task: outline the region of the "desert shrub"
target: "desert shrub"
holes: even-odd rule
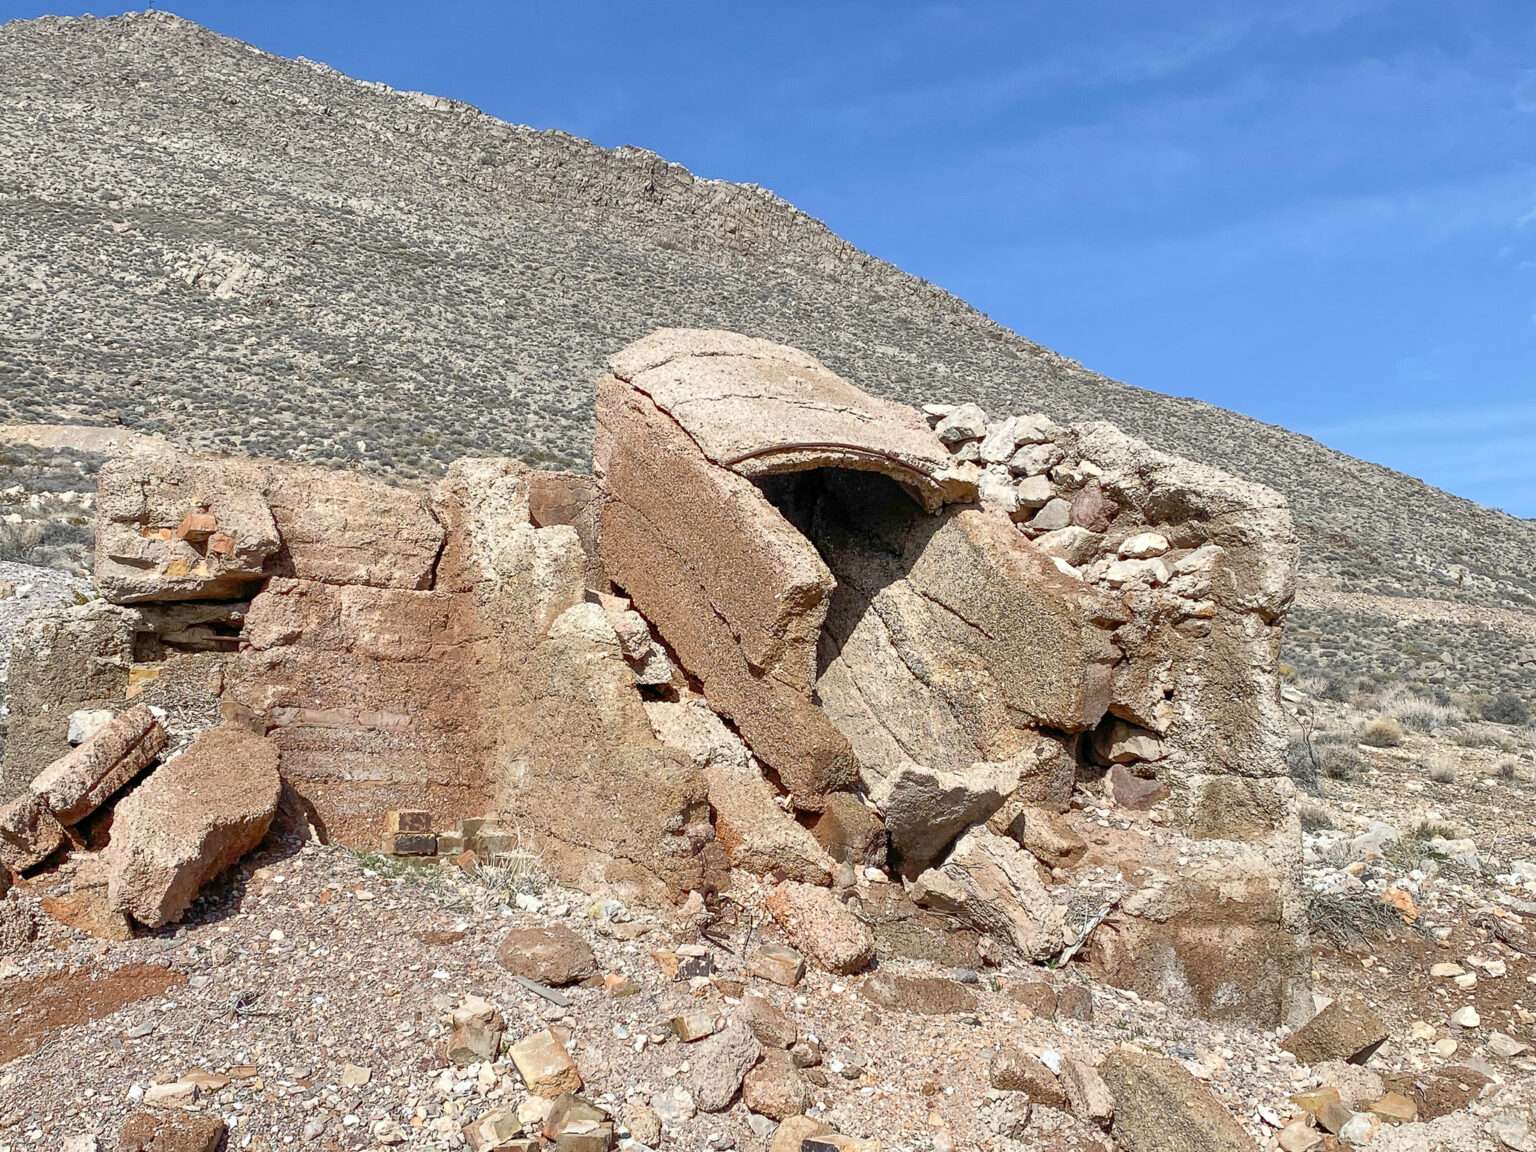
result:
[[[1290,778],[1299,790],[1316,795],[1322,794],[1319,779],[1321,759],[1305,737],[1298,736],[1292,739],[1287,748],[1285,755],[1285,764]]]
[[[1314,935],[1324,938],[1336,948],[1369,947],[1375,940],[1395,934],[1402,923],[1395,911],[1374,897],[1366,895],[1353,895],[1309,893],[1307,904],[1310,926]]]
[[[1405,739],[1405,735],[1401,725],[1389,716],[1381,716],[1370,722],[1360,733],[1360,742],[1368,746],[1378,748],[1397,747],[1402,745]]]
[[[1428,766],[1428,775],[1431,780],[1440,784],[1451,784],[1457,781],[1457,770],[1455,765],[1446,759],[1437,759]]]
[[[1313,800],[1303,799],[1298,804],[1298,813],[1302,830],[1310,832],[1332,829],[1336,826],[1328,807]]]
[[[1484,749],[1491,749],[1507,753],[1517,753],[1520,749],[1519,742],[1500,729],[1476,725],[1464,725],[1450,732],[1450,739],[1459,746],[1467,748]]]
[[[1421,692],[1399,685],[1383,694],[1380,707],[1389,716],[1408,728],[1423,731],[1452,726],[1465,718],[1463,711],[1452,703],[1449,694],[1442,689],[1432,687],[1428,692]]]
[[[1341,744],[1329,747],[1320,754],[1323,774],[1330,779],[1342,781],[1353,780],[1358,774],[1363,762],[1358,753],[1350,746]]]
[[[1512,692],[1501,692],[1481,704],[1480,713],[1483,719],[1496,723],[1521,726],[1529,724],[1531,720],[1531,712],[1529,706],[1518,696]]]
[[[1512,756],[1500,760],[1497,765],[1496,772],[1499,779],[1506,782],[1514,782],[1517,777],[1517,762]]]

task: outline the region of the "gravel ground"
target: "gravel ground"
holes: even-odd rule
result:
[[[650,953],[700,939],[695,929],[520,879],[517,892],[442,864],[419,868],[322,845],[268,847],[206,893],[185,924],[124,943],[105,944],[66,928],[36,911],[39,899],[70,887],[72,865],[27,882],[11,899],[36,914],[38,940],[0,959],[0,998],[15,1059],[0,1065],[0,1152],[58,1148],[69,1137],[96,1133],[106,1148],[151,1085],[202,1073],[206,1090],[192,1107],[222,1115],[231,1128],[230,1148],[459,1148],[461,1125],[497,1105],[522,1103],[526,1091],[510,1063],[455,1068],[443,1057],[447,1012],[471,994],[491,1000],[505,1017],[508,1043],[553,1024],[566,1029],[589,1096],[615,1112],[688,1085],[705,1048],[676,1040],[668,1022],[684,1011],[730,1012],[744,987],[767,996],[822,1050],[821,1066],[809,1070],[817,1113],[847,1134],[881,1138],[888,1150],[1109,1148],[1103,1137],[1057,1111],[1037,1107],[1021,1139],[1000,1136],[1018,1098],[988,1087],[987,1063],[1004,1042],[1089,1059],[1127,1041],[1177,1057],[1210,1085],[1256,1134],[1269,1134],[1260,1110],[1287,1117],[1286,1095],[1320,1080],[1276,1047],[1275,1038],[1174,1018],[1159,1006],[1110,989],[1095,988],[1093,1021],[1035,1019],[1005,991],[1017,974],[987,972],[975,985],[977,1010],[934,1017],[877,1009],[858,993],[862,980],[811,972],[794,991],[743,976],[743,946],[770,937],[750,917],[709,934],[714,978],[670,980]],[[513,926],[565,924],[591,942],[601,973],[623,973],[638,989],[620,998],[594,983],[564,990],[569,1006],[559,1007],[522,988],[494,959],[495,947]],[[692,1116],[668,1126],[662,1149],[766,1149],[772,1124],[737,1103],[726,1113]],[[1473,1118],[1464,1114],[1410,1131],[1452,1143],[1399,1143],[1411,1129],[1377,1140],[1381,1149],[1477,1148]],[[751,909],[758,893],[735,893]]]

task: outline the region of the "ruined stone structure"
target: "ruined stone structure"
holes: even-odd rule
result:
[[[918,411],[868,396],[799,351],[728,333],[663,329],[623,350],[599,383],[592,477],[536,472],[510,460],[461,460],[429,494],[320,470],[172,451],[121,459],[102,471],[96,572],[104,603],[68,609],[38,632],[99,670],[19,706],[27,738],[6,748],[11,786],[66,749],[61,723],[72,710],[127,699],[164,708],[173,735],[223,721],[265,737],[320,836],[375,848],[396,809],[425,809],[436,828],[484,816],[568,884],[658,903],[720,890],[742,872],[776,885],[768,905],[795,939],[815,936],[797,917],[853,915],[829,964],[930,947],[935,934],[996,964],[1077,957],[1112,982],[1213,1017],[1268,1026],[1306,1014],[1308,967],[1296,882],[1300,840],[1284,768],[1276,677],[1278,626],[1290,599],[1296,549],[1284,501],[1268,490],[1148,449],[1105,424],[1062,426],[1032,415],[990,422],[973,405]],[[1095,818],[1108,805],[1147,815],[1124,832]],[[900,884],[865,884],[864,869],[887,870]]]

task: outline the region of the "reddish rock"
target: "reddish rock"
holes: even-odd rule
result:
[[[882,970],[867,977],[860,987],[860,994],[867,1000],[880,1007],[912,1014],[931,1015],[951,1015],[976,1011],[978,1003],[974,991],[959,982],[941,977],[901,974]]]
[[[1032,1104],[1064,1110],[1067,1103],[1066,1094],[1057,1077],[1035,1054],[1010,1046],[999,1049],[989,1064],[988,1074],[991,1087],[1001,1091],[1025,1093]]]
[[[1148,810],[1168,797],[1169,786],[1161,780],[1144,778],[1136,775],[1123,764],[1115,764],[1107,771],[1105,787],[1107,797],[1115,806],[1131,810]]]
[[[583,938],[569,928],[559,925],[546,927],[517,928],[508,933],[497,948],[496,959],[502,967],[513,973],[552,987],[561,987],[580,982],[596,974],[597,966],[592,949]]]
[[[1280,1047],[1294,1055],[1301,1064],[1313,1065],[1332,1060],[1340,1060],[1363,1065],[1388,1038],[1387,1028],[1363,1001],[1344,997],[1334,1001],[1284,1040]]]
[[[224,1121],[217,1116],[156,1111],[135,1113],[126,1120],[120,1134],[117,1147],[122,1152],[216,1152],[224,1146],[226,1127]]]
[[[66,842],[65,830],[37,796],[28,792],[0,807],[0,866],[19,874],[37,866]]]
[[[1107,531],[1112,520],[1119,510],[1115,502],[1107,496],[1098,480],[1090,480],[1072,498],[1070,509],[1071,524],[1091,532],[1100,533]]]
[[[838,862],[848,862],[858,867],[885,867],[887,851],[887,839],[885,829],[879,816],[853,794],[838,791],[827,796],[822,810],[809,823],[812,834],[831,858]]]
[[[827,889],[790,881],[780,882],[769,894],[765,902],[768,910],[794,945],[830,971],[842,974],[858,972],[868,965],[874,954],[874,941],[868,929]]]

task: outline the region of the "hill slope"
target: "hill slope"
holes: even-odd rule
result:
[[[949,295],[857,250],[793,207],[760,189],[699,179],[651,154],[502,123],[464,105],[352,80],[314,63],[281,59],[161,13],[106,19],[45,19],[0,27],[0,421],[119,422],[193,443],[424,477],[458,455],[510,452],[535,460],[582,467],[589,447],[591,382],[604,356],[657,325],[723,326],[801,346],[868,390],[910,401],[974,399],[990,411],[1042,410],[1059,419],[1107,418],[1152,443],[1272,485],[1292,500],[1303,541],[1304,586],[1296,636],[1304,665],[1405,676],[1452,687],[1511,688],[1536,696],[1517,660],[1536,601],[1536,526],[1228,411],[1115,383],[1004,329]],[[1473,610],[1475,644],[1449,608],[1444,635],[1406,649],[1391,598],[1457,603]]]

